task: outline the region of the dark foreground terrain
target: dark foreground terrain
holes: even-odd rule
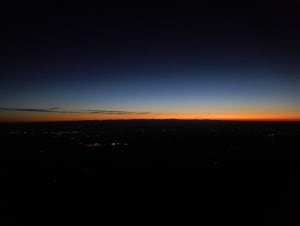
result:
[[[108,205],[113,205],[112,209],[105,204],[104,209],[109,212],[128,208],[130,201],[125,191],[129,185],[132,193],[141,192],[145,188],[150,189],[140,196],[141,202],[136,204],[137,209],[155,204],[153,212],[144,211],[146,222],[161,217],[157,211],[164,217],[178,221],[182,220],[181,224],[190,225],[195,217],[205,225],[216,225],[228,223],[240,225],[300,225],[300,188],[298,184],[300,177],[300,123],[292,122],[251,122],[205,121],[149,120],[135,120],[131,121],[93,121],[81,122],[0,124],[1,147],[0,158],[2,183],[11,185],[15,189],[13,197],[7,199],[5,191],[1,208],[12,225],[21,225],[28,217],[23,218],[18,216],[34,201],[23,193],[23,187],[32,182],[49,186],[54,186],[62,184],[75,186],[73,182],[79,182],[90,188],[97,184],[114,193]],[[111,179],[117,178],[113,184],[107,184],[108,170],[103,168],[160,168],[160,174],[155,180],[144,173],[134,180],[140,185],[130,187],[132,181],[125,179],[129,175],[114,175]],[[42,199],[35,203],[36,207],[30,210],[41,215],[40,208],[49,202],[56,205],[55,209],[61,208],[61,204],[56,203],[57,199],[47,198],[45,194]],[[165,173],[161,168],[198,168],[188,173]],[[189,217],[180,218],[180,213],[188,207]],[[161,199],[155,198],[157,192],[165,197]],[[163,206],[174,214],[164,213]],[[103,201],[97,205],[103,205]]]

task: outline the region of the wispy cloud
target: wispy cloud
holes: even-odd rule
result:
[[[0,111],[18,112],[30,112],[47,113],[57,113],[55,112],[60,113],[80,113],[80,111],[69,111],[63,110],[59,108],[50,108],[46,109],[32,108],[0,108]]]
[[[96,109],[92,109],[94,110],[89,109],[69,110],[65,110],[61,108],[57,107],[52,107],[54,108],[0,108],[0,111],[15,112],[28,112],[47,113],[60,113],[77,114],[81,113],[92,114],[135,114],[142,115],[149,114],[152,112],[147,112],[127,111],[110,110]]]
[[[93,114],[150,114],[150,112],[142,112],[126,111],[120,111],[104,110],[82,110],[82,111]]]
[[[58,107],[51,107],[53,108],[48,108],[48,110],[62,110],[62,108]]]

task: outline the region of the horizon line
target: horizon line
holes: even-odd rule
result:
[[[98,119],[92,120],[94,119],[80,120],[36,120],[28,121],[24,120],[24,121],[20,120],[12,121],[0,121],[0,123],[8,124],[11,123],[50,123],[69,122],[93,122],[114,121],[211,121],[240,122],[300,122],[300,119],[187,119],[170,118],[168,119],[164,118],[160,119],[156,118],[150,119],[152,118],[144,118],[146,119],[140,118],[136,118],[138,119]]]

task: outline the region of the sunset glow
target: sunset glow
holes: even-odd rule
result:
[[[119,114],[115,115],[97,114],[98,115],[84,114],[65,114],[33,113],[18,113],[3,115],[1,115],[1,122],[32,122],[55,121],[70,121],[93,120],[121,120],[144,119],[167,119],[190,120],[231,120],[254,121],[300,121],[299,114],[292,114],[288,112],[273,113],[271,112],[257,113],[259,112],[251,113],[245,113],[237,114],[236,112],[228,113],[224,113],[204,114],[195,114],[173,113],[161,113],[141,115],[124,114],[120,115]]]
[[[4,40],[2,46],[4,63],[0,68],[0,121],[56,121],[89,120],[138,119],[261,120],[300,120],[300,91],[299,60],[296,56],[298,42],[293,42],[295,34],[290,32],[295,31],[294,27],[288,30],[289,23],[285,23],[284,29],[271,29],[269,17],[265,17],[265,11],[254,13],[244,8],[242,13],[222,11],[217,13],[211,9],[194,10],[185,17],[175,12],[154,17],[150,11],[145,10],[145,19],[138,11],[108,10],[101,13],[97,11],[95,15],[71,16],[56,16],[52,19],[44,18],[47,23],[42,26],[32,22],[35,17],[30,14],[22,16],[17,22],[7,23],[11,30],[1,35]],[[285,34],[280,34],[280,30],[287,30]],[[261,19],[249,20],[253,16]],[[230,14],[235,20],[226,17]]]

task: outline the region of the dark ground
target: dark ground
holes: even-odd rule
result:
[[[109,220],[113,222],[117,219],[136,224],[173,224],[172,222],[187,225],[193,224],[214,225],[224,224],[249,225],[300,225],[299,191],[300,157],[299,153],[300,123],[292,122],[245,122],[211,121],[143,120],[131,121],[103,121],[44,123],[29,123],[1,124],[0,129],[1,140],[0,173],[4,189],[1,207],[4,218],[11,225],[24,225],[39,216],[46,216],[40,223],[52,222],[56,224],[56,215],[43,209],[49,207],[63,214],[69,211],[79,212],[81,216],[86,209],[89,214],[98,216],[98,221],[108,213],[115,215]],[[51,192],[42,194],[45,187],[53,190],[59,187],[70,187],[63,191],[64,198],[60,199]],[[160,171],[154,177],[149,175],[149,171],[141,168],[156,168]],[[195,168],[191,170],[173,170],[166,173],[163,168]],[[134,171],[123,169],[116,174],[110,168],[138,168]],[[85,189],[75,195],[71,192],[83,184]],[[32,189],[33,197],[26,192],[26,188]],[[126,210],[131,211],[131,215],[121,213]],[[77,219],[78,214],[72,214],[71,219]],[[24,210],[29,210],[30,214],[24,214]],[[33,184],[37,184],[33,189],[29,188]],[[137,220],[139,216],[143,217],[142,221]],[[94,191],[95,187],[102,189]]]

